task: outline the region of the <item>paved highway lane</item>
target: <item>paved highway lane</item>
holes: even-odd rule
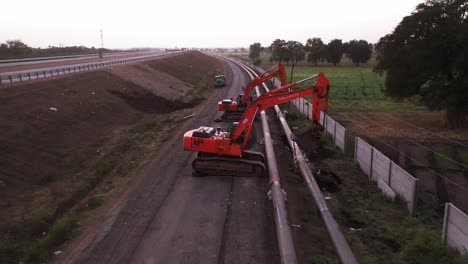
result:
[[[7,74],[12,72],[37,70],[38,69],[71,65],[89,63],[103,62],[111,60],[138,57],[161,54],[167,53],[160,51],[152,51],[150,52],[146,51],[144,52],[133,52],[125,53],[105,54],[103,58],[100,58],[96,55],[86,56],[82,57],[68,58],[61,58],[48,60],[28,61],[24,61],[4,63],[0,63],[0,73]]]

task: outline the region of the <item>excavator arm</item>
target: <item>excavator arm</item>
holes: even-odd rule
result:
[[[248,106],[235,130],[234,129],[231,139],[235,143],[247,128],[247,131],[244,137],[243,147],[245,147],[251,132],[256,115],[262,111],[268,108],[310,95],[313,95],[314,109],[313,116],[312,114],[314,127],[319,125],[320,114],[323,104],[328,108],[328,93],[330,86],[329,81],[322,72],[304,79],[279,88],[272,93],[268,93],[263,94],[255,100]],[[314,78],[317,78],[316,84],[312,87],[303,88],[299,90],[279,93],[278,90],[284,90],[295,87],[299,84]]]
[[[280,63],[275,66],[269,69],[254,79],[247,85],[240,103],[244,105],[248,104],[250,99],[250,95],[253,89],[257,86],[267,81],[276,77],[280,78],[281,86],[284,86],[286,83],[286,77],[285,68],[283,64]]]

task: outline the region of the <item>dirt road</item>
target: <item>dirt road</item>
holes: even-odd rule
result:
[[[246,83],[246,78],[241,70],[231,62],[226,62],[230,70],[227,79],[227,87],[214,90],[210,97],[195,110],[195,116],[178,128],[159,150],[155,158],[145,169],[139,183],[129,196],[125,203],[116,209],[114,218],[109,220],[97,236],[96,241],[81,257],[80,263],[275,263],[279,261],[271,202],[266,199],[267,179],[220,177],[206,177],[196,178],[191,176],[191,161],[195,158],[195,154],[183,150],[181,144],[184,131],[203,125],[219,126],[212,121],[216,118],[216,102],[225,97],[235,97]],[[263,150],[263,146],[257,144],[256,149]]]

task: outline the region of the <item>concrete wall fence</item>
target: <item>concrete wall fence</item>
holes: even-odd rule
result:
[[[457,249],[462,254],[468,255],[468,216],[452,204],[447,202],[445,205],[445,211],[443,224],[442,235],[442,239],[445,245],[448,245]]]
[[[418,180],[375,148],[361,138],[355,137],[355,144],[354,161],[367,176],[372,180],[376,182],[379,188],[384,193],[392,198],[398,195],[404,199],[407,205],[410,215],[414,216],[416,207],[416,191]],[[448,202],[445,207],[445,211],[442,232],[442,239],[445,244],[455,248],[462,254],[468,254],[468,216],[452,204]],[[320,122],[324,127],[326,132],[331,135],[336,146],[344,152],[346,144],[346,129],[332,118],[321,111]],[[309,119],[311,119],[312,109],[312,104],[303,98],[300,98],[293,101],[292,103],[298,111],[302,113]],[[248,63],[244,63],[259,73],[264,73],[263,69]],[[274,79],[273,83],[275,87],[280,87],[281,85],[278,79]]]
[[[408,209],[411,215],[414,215],[416,204],[416,188],[418,180],[411,175],[380,152],[362,139],[357,137],[355,141],[355,151],[354,160],[365,174],[370,177],[368,179],[375,181],[380,189],[387,195],[393,198],[397,195],[399,195],[406,201]]]

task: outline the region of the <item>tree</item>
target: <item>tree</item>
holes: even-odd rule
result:
[[[270,60],[273,61],[281,62],[286,56],[286,46],[287,48],[286,42],[285,40],[277,39],[273,41],[269,48],[271,52],[271,56]]]
[[[9,50],[9,53],[16,57],[20,57],[31,54],[32,53],[32,49],[20,40],[9,40],[5,42]]]
[[[375,70],[381,73],[386,72],[385,86],[386,92],[389,96],[400,98],[416,95],[420,95],[424,103],[432,110],[445,110],[449,128],[467,127],[468,100],[468,2],[464,0],[430,0],[417,6],[415,11],[400,22],[392,33],[382,37],[376,46],[377,56],[377,63]]]
[[[292,61],[293,65],[297,63],[297,61],[301,61],[305,59],[305,55],[304,46],[303,44],[297,41],[288,41],[286,44],[285,58],[288,65],[289,65],[289,61]]]
[[[313,62],[316,67],[318,62],[319,61],[323,61],[326,57],[326,46],[321,39],[322,38],[309,38],[306,43],[305,47],[305,51],[308,52],[307,59],[308,62]]]
[[[364,40],[352,40],[348,43],[344,43],[344,49],[346,54],[352,61],[356,66],[360,66],[360,63],[366,63],[368,62],[370,58],[372,53],[373,45]]]
[[[344,52],[344,47],[341,39],[332,39],[327,46],[326,51],[327,49],[327,54],[326,58],[328,62],[333,63],[335,67],[340,62]]]
[[[260,53],[262,49],[262,48],[260,43],[255,43],[251,45],[250,44],[249,50],[250,48],[249,57],[250,58],[255,61],[259,59]]]

